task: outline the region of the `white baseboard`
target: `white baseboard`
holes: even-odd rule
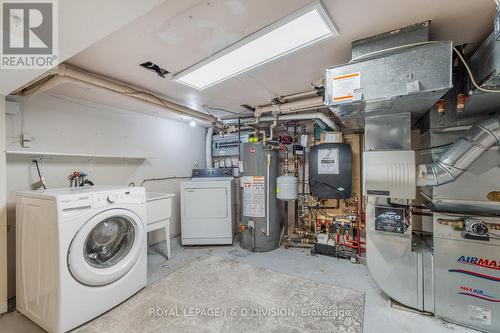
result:
[[[6,302],[2,302],[4,303],[0,303],[0,314],[6,313],[8,310],[8,303]]]

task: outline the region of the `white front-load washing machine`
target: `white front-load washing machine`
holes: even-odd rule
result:
[[[147,285],[146,211],[144,187],[126,187],[96,186],[81,188],[53,189],[41,191],[18,192],[17,196],[16,209],[16,301],[18,310],[47,331],[56,333],[65,332],[81,325],[109,310],[130,297]]]

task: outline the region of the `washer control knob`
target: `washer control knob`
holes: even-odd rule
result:
[[[118,197],[116,194],[109,194],[107,198],[107,201],[110,203],[115,203]]]

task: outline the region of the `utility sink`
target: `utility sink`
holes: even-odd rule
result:
[[[171,198],[175,196],[175,194],[169,193],[151,192],[146,192],[146,199],[149,203],[149,201],[160,200],[166,198]]]
[[[147,230],[148,232],[161,229],[165,230],[165,236],[167,247],[167,251],[166,255],[167,259],[171,259],[170,242],[170,221],[172,210],[172,198],[176,195],[171,193],[146,192],[147,223]]]
[[[171,217],[172,208],[172,199],[176,194],[168,193],[150,192],[146,192],[146,198],[147,214],[148,226],[157,222],[172,218]]]

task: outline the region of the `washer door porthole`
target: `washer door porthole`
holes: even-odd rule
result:
[[[134,243],[135,233],[134,221],[125,216],[113,216],[104,220],[95,226],[87,237],[84,247],[84,257],[87,263],[93,267],[98,268],[107,268],[112,266],[119,262],[128,254]]]
[[[80,283],[91,286],[102,286],[115,282],[128,273],[144,253],[146,246],[145,230],[142,222],[136,214],[126,209],[111,209],[98,214],[86,222],[75,235],[70,245],[67,257],[68,268],[72,276]]]

